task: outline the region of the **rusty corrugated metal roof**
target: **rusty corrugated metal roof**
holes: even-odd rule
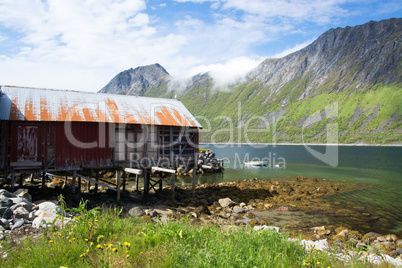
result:
[[[156,125],[179,126],[202,127],[181,102],[175,99],[168,99],[130,96],[72,91],[30,88],[26,87],[0,86],[0,120],[41,121],[65,121],[88,122],[128,123],[133,124],[151,124]]]

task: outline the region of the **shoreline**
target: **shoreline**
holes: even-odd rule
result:
[[[336,144],[314,143],[204,143],[200,142],[200,145],[222,145],[231,146],[235,145],[240,146],[244,145],[259,146],[343,146],[354,147],[352,146],[361,147],[402,147],[402,144],[346,144],[342,143]]]

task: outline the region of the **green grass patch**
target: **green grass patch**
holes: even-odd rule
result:
[[[344,267],[344,263],[330,256],[325,252],[313,250],[309,252],[297,243],[288,241],[288,236],[271,230],[257,232],[248,227],[240,228],[234,227],[224,231],[216,226],[197,225],[191,224],[188,218],[184,218],[175,222],[162,223],[131,217],[122,217],[120,209],[96,209],[88,211],[81,209],[73,221],[61,228],[51,227],[43,230],[43,234],[38,238],[29,237],[17,243],[9,239],[0,243],[1,252],[0,267],[307,267]],[[357,260],[347,264],[351,267],[367,267],[366,263]]]

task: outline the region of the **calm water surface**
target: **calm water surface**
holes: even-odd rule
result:
[[[202,144],[200,147],[213,150],[218,158],[225,159],[225,172],[221,174],[209,174],[197,176],[197,183],[215,182],[246,179],[251,178],[284,178],[294,176],[316,177],[330,180],[371,183],[376,186],[334,196],[333,199],[339,202],[344,202],[349,205],[364,206],[387,212],[390,216],[387,220],[392,221],[394,227],[390,231],[397,232],[402,231],[402,147],[352,146],[338,146],[338,165],[334,167],[323,162],[311,155],[303,145],[261,145],[257,146],[251,145],[220,145]],[[268,168],[247,167],[243,165],[244,160],[253,160],[251,159],[268,160]],[[322,153],[326,152],[326,146],[310,146],[310,148]],[[181,184],[190,184],[191,178],[182,178]]]

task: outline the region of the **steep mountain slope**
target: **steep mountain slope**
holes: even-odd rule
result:
[[[212,78],[207,73],[194,76],[186,86],[177,91],[170,91],[165,79],[158,87],[144,91],[139,95],[172,97],[177,94],[186,107],[196,116],[204,127],[201,138],[203,142],[291,142],[300,143],[304,142],[335,143],[402,143],[402,62],[401,58],[402,44],[402,19],[391,19],[378,22],[370,22],[360,26],[332,29],[322,35],[310,45],[301,50],[279,59],[267,59],[247,75],[246,82],[232,86],[230,91],[217,89]]]
[[[170,77],[169,73],[159,64],[154,64],[152,65],[144,66],[133,69],[126,70],[122,72],[117,75],[103,88],[98,92],[103,93],[124,94],[131,95],[144,95],[148,90],[153,89],[160,87],[163,83],[167,82]]]

